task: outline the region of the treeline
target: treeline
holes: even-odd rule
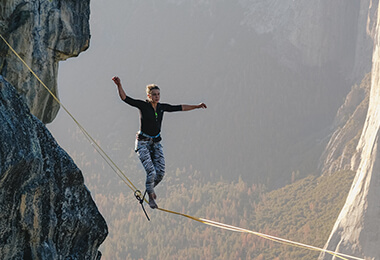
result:
[[[163,208],[244,228],[320,247],[324,246],[335,220],[343,205],[355,173],[348,171],[339,172],[330,176],[318,177],[310,176],[278,190],[268,192],[263,185],[248,185],[240,179],[234,183],[229,183],[221,179],[215,182],[205,181],[201,172],[177,168],[177,172],[168,172],[164,182],[157,187],[158,205]],[[96,187],[99,178],[94,176],[86,181],[94,198],[109,227],[109,235],[101,248],[103,259],[291,259],[318,259],[318,252],[283,245],[249,234],[232,232],[208,226],[186,218],[151,209],[146,205],[151,221],[147,221],[140,206],[129,190],[120,191]]]

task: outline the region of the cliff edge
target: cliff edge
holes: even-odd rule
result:
[[[380,153],[379,149],[380,121],[379,115],[380,111],[380,29],[379,10],[378,1],[371,3],[371,9],[367,17],[376,23],[374,29],[368,32],[373,33],[374,43],[372,62],[368,108],[365,120],[362,125],[362,131],[353,156],[351,162],[351,169],[356,170],[356,175],[352,185],[345,204],[336,221],[325,247],[326,249],[369,259],[380,259],[379,241],[380,225],[380,209],[378,201],[380,194]],[[336,259],[331,256],[326,254],[321,254],[320,259]]]
[[[81,172],[68,155],[56,142],[43,123],[30,113],[28,108],[12,86],[0,76],[0,120],[1,130],[0,141],[1,145],[0,156],[0,259],[100,259],[100,254],[97,249],[107,236],[107,227],[104,219],[100,214],[85,185]]]
[[[97,250],[108,234],[107,226],[84,183],[83,175],[70,157],[56,142],[44,124],[52,121],[58,112],[59,106],[44,88],[37,81],[5,44],[1,40],[0,48],[0,259],[101,259],[101,253]],[[0,33],[53,92],[57,95],[57,82],[58,62],[77,55],[89,47],[89,0],[80,1],[42,0],[23,1],[19,0],[0,0]]]
[[[89,17],[90,13],[89,0],[78,1],[50,0],[34,0],[30,1],[16,0],[0,0],[0,31],[3,36],[57,97],[57,84],[58,62],[76,56],[89,47],[90,34],[89,27]],[[40,84],[30,73],[5,44],[1,40],[0,45],[0,74],[15,87],[25,100],[32,114],[36,116],[44,123],[51,123],[58,113],[59,105]]]

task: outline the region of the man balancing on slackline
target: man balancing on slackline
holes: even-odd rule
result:
[[[140,129],[136,136],[135,150],[147,174],[146,181],[146,191],[149,196],[149,206],[153,209],[158,207],[155,201],[156,197],[154,187],[158,185],[164,177],[165,171],[165,162],[162,145],[161,144],[161,126],[164,112],[187,111],[200,108],[208,108],[203,102],[198,105],[172,105],[164,103],[159,103],[160,99],[160,90],[158,86],[153,84],[146,86],[147,99],[146,101],[130,98],[132,97],[127,96],[122,87],[121,81],[119,77],[115,76],[112,79],[117,86],[119,95],[122,100],[128,104],[139,109],[140,113]]]

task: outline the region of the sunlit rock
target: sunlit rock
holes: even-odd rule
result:
[[[0,32],[14,48],[17,52],[49,88],[57,96],[57,82],[58,62],[77,55],[88,48],[90,36],[89,29],[89,0],[77,1],[53,0],[34,0],[30,1],[12,0],[0,0]],[[32,113],[45,123],[51,122],[55,117],[59,109],[59,105],[41,85],[3,42],[0,40],[0,72],[18,91],[25,99]]]
[[[368,16],[368,19],[377,20],[377,26],[374,31],[375,39],[375,43],[372,60],[371,85],[369,100],[369,106],[362,132],[357,148],[357,153],[352,160],[359,162],[357,173],[348,196],[345,204],[335,224],[326,246],[327,249],[367,259],[380,259],[380,209],[379,205],[380,189],[380,152],[379,148],[380,142],[380,72],[380,45],[379,28],[378,3],[374,3],[370,7],[378,9]],[[332,255],[322,254],[320,259],[332,259]]]
[[[370,82],[371,79],[370,74],[365,77],[360,85],[355,85],[347,96],[345,101],[338,111],[334,124],[335,130],[330,139],[320,159],[320,169],[323,174],[332,174],[341,170],[348,170],[357,171],[359,162],[358,158],[360,153],[356,150],[362,131],[368,109]]]

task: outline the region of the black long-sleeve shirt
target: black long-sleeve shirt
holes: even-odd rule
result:
[[[140,130],[147,135],[152,136],[157,136],[161,130],[161,126],[163,118],[163,112],[171,112],[182,111],[182,105],[172,105],[164,103],[158,103],[155,111],[153,107],[149,101],[145,101],[136,99],[127,96],[123,101],[130,105],[139,109],[140,113]]]

